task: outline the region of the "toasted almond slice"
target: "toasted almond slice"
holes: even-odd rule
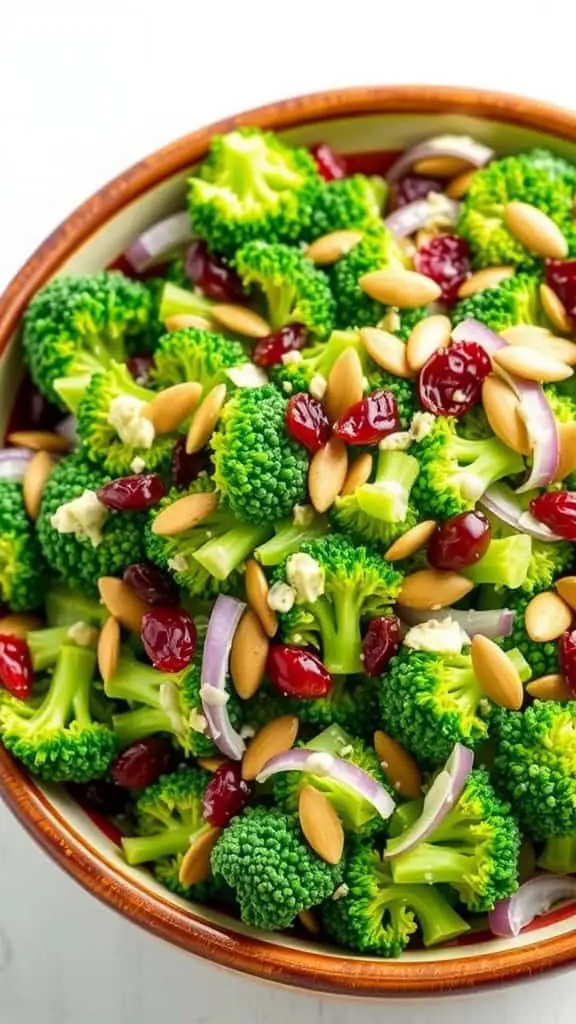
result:
[[[539,351],[569,366],[576,366],[576,344],[568,339],[554,335],[547,331],[539,328],[534,329],[527,325],[525,329],[518,325],[502,333],[509,345],[525,347]]]
[[[562,675],[558,674],[551,674],[537,678],[528,683],[526,688],[528,693],[534,698],[543,700],[564,701],[574,700],[574,696],[569,689]]]
[[[503,211],[504,223],[512,235],[530,251],[541,257],[555,259],[564,259],[568,252],[568,244],[561,230],[550,217],[533,205],[522,202],[514,201],[506,204]]]
[[[556,329],[564,333],[572,333],[573,328],[571,320],[564,305],[559,297],[553,289],[547,283],[541,283],[539,289],[539,295],[542,306],[545,313]]]
[[[222,765],[226,763],[226,758],[214,756],[214,757],[197,758],[196,760],[197,766],[214,774]]]
[[[470,169],[458,174],[448,185],[446,189],[446,194],[449,198],[456,199],[460,199],[467,194],[471,183],[476,173],[476,169]]]
[[[423,159],[415,163],[413,167],[413,172],[425,176],[445,178],[452,178],[456,175],[470,172],[470,163],[462,158],[451,156],[431,156]]]
[[[295,715],[286,715],[273,720],[263,727],[251,741],[244,755],[242,763],[242,775],[245,780],[254,780],[271,758],[288,751],[292,748],[298,736],[299,720]]]
[[[243,306],[232,304],[215,304],[211,310],[212,317],[218,324],[231,331],[246,337],[259,339],[265,337],[271,333],[272,329],[269,323],[257,313]]]
[[[328,376],[326,389],[323,398],[323,404],[329,418],[333,423],[353,405],[360,401],[363,397],[363,387],[364,375],[359,356],[355,349],[348,347],[342,352],[333,365]]]
[[[406,607],[421,610],[436,610],[450,606],[468,594],[473,588],[474,584],[470,581],[454,572],[444,572],[430,568],[418,571],[405,577],[403,581],[397,603]]]
[[[35,430],[22,430],[18,431],[12,431],[7,437],[7,441],[12,445],[26,447],[36,451],[42,451],[50,453],[65,453],[69,451],[71,446],[70,441],[65,437],[54,432]]]
[[[484,290],[495,287],[502,281],[515,275],[515,268],[511,266],[495,266],[485,268],[474,273],[463,282],[458,291],[458,298],[464,298],[470,297]]]
[[[403,534],[389,547],[384,556],[389,561],[398,561],[409,557],[422,548],[429,540],[436,529],[436,525],[435,521],[430,520],[421,522]]]
[[[521,416],[519,400],[507,383],[500,378],[492,374],[485,378],[482,387],[482,401],[485,413],[489,423],[496,436],[513,450],[527,456],[532,451],[525,422]]]
[[[360,337],[370,357],[380,366],[388,372],[403,378],[409,378],[415,376],[415,372],[410,368],[407,358],[407,347],[401,340],[394,335],[379,328],[365,327],[360,332]]]
[[[129,630],[139,634],[141,630],[143,616],[150,610],[150,606],[138,597],[136,593],[122,580],[114,577],[101,577],[98,581],[98,587],[101,599],[111,616],[117,619],[119,623]]]
[[[5,636],[13,636],[21,639],[25,639],[28,632],[42,628],[42,621],[39,617],[29,614],[10,614],[0,618],[0,635]]]
[[[345,445],[338,437],[332,436],[325,446],[314,454],[310,463],[308,475],[308,488],[311,501],[315,509],[320,513],[326,512],[333,504],[336,498],[340,494],[346,478],[348,466],[348,459]]]
[[[450,343],[452,326],[449,317],[442,315],[435,315],[425,318],[415,325],[408,339],[405,355],[409,368],[414,372],[419,371],[433,353],[439,349],[447,347]]]
[[[276,634],[278,627],[277,617],[268,604],[269,585],[265,574],[261,566],[253,558],[246,563],[245,578],[245,587],[247,600],[249,605],[257,616],[267,635],[271,638]]]
[[[225,384],[218,384],[206,396],[195,414],[187,435],[186,452],[190,454],[200,451],[206,445],[213,433],[226,399],[227,390]]]
[[[564,380],[573,375],[573,369],[565,364],[541,351],[528,347],[508,345],[494,353],[492,357],[495,363],[509,373],[522,378],[543,383]]]
[[[340,820],[332,805],[324,795],[312,786],[306,785],[301,790],[299,796],[299,819],[302,830],[307,841],[316,854],[329,864],[336,865],[341,861],[344,844],[344,831]]]
[[[230,653],[230,670],[233,683],[237,693],[243,699],[248,699],[254,695],[263,681],[270,643],[259,618],[251,608],[246,608],[235,632]]]
[[[516,345],[536,346],[539,339],[542,343],[551,336],[550,330],[545,327],[535,325],[518,323],[504,329],[500,334],[509,344]]]
[[[362,453],[351,465],[346,476],[341,492],[341,496],[352,494],[361,486],[368,481],[371,475],[373,466],[373,456],[369,453]]]
[[[559,448],[559,461],[557,471],[554,480],[557,482],[562,481],[567,475],[576,471],[576,422],[570,422],[568,423],[557,424],[557,429]]]
[[[109,682],[115,674],[119,659],[121,636],[119,623],[112,615],[106,621],[99,634],[97,650],[97,658],[99,671],[102,678],[105,683]]]
[[[191,415],[199,400],[203,389],[198,382],[185,382],[170,387],[157,394],[142,410],[142,415],[152,422],[157,434],[165,434],[176,430]]]
[[[524,696],[523,686],[518,672],[502,649],[485,636],[478,634],[471,639],[471,655],[473,668],[479,683],[487,697],[499,706],[513,710],[518,710],[522,707]]]
[[[430,278],[416,272],[408,270],[400,270],[382,269],[365,274],[360,278],[358,283],[361,289],[374,299],[386,305],[393,305],[401,308],[413,308],[437,301],[441,295],[441,287]]]
[[[168,317],[164,322],[165,329],[169,332],[187,328],[194,328],[198,330],[204,330],[213,331],[216,326],[213,321],[203,316],[195,314],[174,314]]]
[[[319,935],[321,932],[321,928],[320,921],[317,914],[313,910],[310,909],[299,912],[298,919],[305,929],[308,932],[313,935]]]
[[[572,611],[557,593],[547,591],[536,595],[528,604],[525,610],[525,630],[532,641],[540,643],[547,643],[556,639],[570,627],[573,615]]]
[[[222,832],[222,828],[211,828],[202,834],[190,847],[184,856],[180,865],[178,878],[181,885],[186,888],[205,881],[211,876],[210,858],[213,849]]]
[[[566,576],[556,581],[555,588],[560,596],[572,610],[576,611],[576,576]]]
[[[382,731],[378,730],[374,734],[374,747],[383,769],[387,777],[398,792],[407,799],[418,799],[422,794],[422,778],[420,770],[414,758],[402,745]]]
[[[218,499],[214,492],[200,492],[195,494],[186,495],[164,508],[155,518],[152,525],[152,532],[160,536],[175,536],[195,526],[213,512],[216,507]]]
[[[54,461],[46,451],[38,451],[27,465],[22,482],[23,501],[29,517],[33,520],[37,520],[45,487],[54,467]]]
[[[305,253],[316,265],[329,265],[336,262],[354,248],[363,237],[360,231],[347,229],[334,231],[324,235],[317,239],[309,245]]]

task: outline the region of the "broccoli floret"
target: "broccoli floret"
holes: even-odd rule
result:
[[[394,881],[401,884],[447,884],[454,888],[467,908],[477,913],[491,910],[497,902],[510,896],[518,887],[518,861],[520,845],[520,833],[511,813],[510,805],[497,796],[484,769],[478,768],[470,772],[461,796],[440,824],[422,841],[410,849],[394,857],[393,852],[401,841],[401,837],[389,840],[386,851],[391,855],[390,865]]]
[[[215,386],[227,380],[226,371],[246,362],[247,358],[240,343],[216,333],[192,328],[186,328],[167,333],[160,340],[154,354],[154,369],[152,373],[152,379],[155,385],[161,389],[183,382],[195,381],[201,384],[205,393]]]
[[[381,545],[386,549],[400,536],[420,521],[419,513],[410,501],[410,494],[419,471],[418,461],[406,452],[383,449],[379,451],[375,476],[373,480],[358,487],[353,493],[337,498],[331,513],[331,520],[338,529],[360,543],[364,541]]]
[[[46,695],[32,715],[22,701],[22,714],[16,705],[0,705],[0,734],[5,747],[35,775],[53,782],[84,782],[106,776],[119,744],[112,730],[105,725],[94,721],[90,709],[92,685],[96,661],[95,653],[87,648],[64,646],[61,650]]]
[[[104,511],[100,539],[78,532],[59,532],[52,520],[63,505],[81,497],[87,491],[95,494],[110,478],[84,460],[79,452],[65,458],[56,465],[45,487],[37,525],[40,544],[47,563],[62,581],[82,594],[94,596],[98,593],[97,583],[101,576],[120,576],[126,566],[142,559],[144,555],[143,540],[145,513]]]
[[[276,566],[286,559],[289,555],[298,551],[303,543],[325,535],[329,529],[329,524],[326,517],[314,514],[309,520],[300,524],[295,524],[293,518],[282,520],[274,525],[274,535],[268,540],[256,547],[254,551],[254,556],[263,566]]]
[[[462,437],[471,440],[483,440],[494,436],[482,406],[477,405],[468,412],[459,418],[459,432]]]
[[[40,546],[36,537],[33,524],[28,516],[24,505],[22,487],[20,483],[4,480],[0,482],[0,599],[8,605],[13,612],[21,612],[35,609],[43,603],[46,581],[46,569]]]
[[[88,597],[75,591],[69,590],[63,586],[51,586],[46,596],[45,605],[45,614],[48,627],[70,626],[80,621],[93,626],[102,626],[110,614],[98,597]]]
[[[557,579],[570,571],[573,564],[574,554],[573,545],[565,540],[551,543],[533,540],[531,557],[526,578],[521,588],[524,593],[532,595],[551,588]]]
[[[338,944],[362,953],[388,958],[397,958],[408,945],[415,932],[420,929],[426,947],[449,941],[469,930],[469,926],[455,911],[437,888],[431,885],[403,885],[394,883],[389,867],[382,859],[377,849],[359,840],[350,840],[344,870],[344,883],[348,891],[340,898],[327,900],[322,907],[322,917],[326,931]]]
[[[458,232],[469,244],[475,268],[499,265],[511,265],[524,268],[532,267],[539,262],[537,257],[515,238],[505,225],[504,214],[506,204],[512,201],[519,201],[533,205],[549,216],[561,229],[569,227],[573,218],[572,207],[573,196],[576,189],[576,169],[565,160],[543,149],[536,149],[494,161],[474,175],[467,194],[462,203],[457,228]]]
[[[546,841],[543,849],[537,861],[537,865],[545,870],[555,874],[576,874],[576,834],[567,836],[550,838]]]
[[[308,456],[305,449],[290,438],[285,426],[286,401],[271,384],[258,388],[244,388],[236,392],[224,407],[218,427],[211,439],[215,472],[214,476],[215,484],[233,513],[240,519],[255,524],[273,523],[290,514],[296,504],[303,504],[306,498]]]
[[[296,819],[277,810],[258,806],[246,810],[232,820],[214,847],[211,859],[212,870],[215,876],[220,876],[235,889],[242,920],[247,924],[269,930],[277,930],[289,927],[300,912],[319,905],[331,895],[341,881],[341,866],[330,866],[316,856],[304,839]]]
[[[559,671],[558,640],[542,643],[533,641],[527,634],[525,626],[525,610],[532,597],[521,590],[508,594],[502,599],[506,608],[516,613],[511,635],[503,640],[503,647],[508,651],[518,649],[529,666],[533,678],[539,678],[544,675],[553,674]]]
[[[498,286],[481,291],[457,304],[452,313],[453,323],[457,324],[468,319],[474,319],[484,324],[497,333],[518,324],[537,325],[546,325],[546,319],[542,311],[539,296],[540,281],[538,276],[522,273],[502,281]]]
[[[336,323],[339,328],[353,328],[376,325],[383,315],[386,307],[369,296],[359,287],[359,281],[362,276],[370,272],[382,269],[404,269],[405,259],[394,235],[381,223],[368,229],[359,243],[334,265],[332,272],[333,293],[336,299]]]
[[[386,199],[388,188],[386,181],[379,177],[368,177],[362,174],[357,174],[329,182],[322,187],[316,201],[310,226],[304,233],[303,238],[308,242],[337,230],[348,229],[366,229],[377,223]]]
[[[276,134],[255,128],[243,128],[212,139],[209,156],[189,180],[188,205],[195,232],[207,242],[210,250],[230,256],[247,241],[264,238],[271,242],[296,242],[312,222],[313,211],[323,185],[314,160],[306,149],[288,147]]]
[[[411,451],[420,463],[420,472],[413,489],[413,497],[424,516],[442,519],[449,518],[473,508],[490,485],[505,477],[521,473],[525,466],[521,456],[511,450],[497,438],[473,441],[460,437],[456,430],[456,420],[452,417],[437,417],[431,431],[421,440],[414,445]]]
[[[281,633],[287,643],[308,644],[320,648],[322,659],[328,671],[340,676],[362,672],[361,649],[361,623],[374,617],[388,614],[399,593],[402,576],[379,555],[365,547],[355,545],[344,536],[334,533],[302,545],[300,550],[316,561],[321,568],[324,579],[324,592],[314,601],[297,601],[289,612],[278,614]],[[286,582],[287,562],[275,569],[274,582]]]
[[[543,387],[545,396],[557,422],[561,424],[576,422],[576,401],[572,395],[567,394],[560,390],[563,384],[557,385],[548,384]]]
[[[527,580],[532,558],[532,540],[528,535],[516,533],[511,536],[499,539],[492,539],[485,555],[477,562],[463,569],[461,573],[477,585],[488,584],[502,586],[512,589],[517,589],[523,586]]]

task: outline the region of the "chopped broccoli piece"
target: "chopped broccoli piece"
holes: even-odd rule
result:
[[[546,318],[542,310],[539,297],[540,279],[535,275],[520,273],[513,277],[505,279],[497,286],[483,290],[457,304],[452,313],[453,323],[457,324],[468,319],[474,319],[484,324],[497,333],[519,324],[546,326]]]
[[[532,540],[528,535],[517,533],[511,536],[500,539],[492,539],[485,555],[472,565],[463,569],[461,573],[477,585],[489,584],[507,587],[511,589],[519,589],[527,579],[532,557]]]
[[[183,382],[194,381],[201,384],[204,392],[211,390],[214,386],[227,381],[226,370],[246,363],[247,359],[242,345],[236,341],[212,332],[193,328],[185,328],[165,334],[160,340],[154,354],[154,369],[151,374],[154,385],[161,389]]]
[[[308,229],[304,232],[303,239],[310,241],[337,230],[348,229],[365,229],[377,224],[387,196],[388,188],[386,181],[379,177],[369,177],[362,174],[355,174],[348,177],[335,180],[325,184],[320,191],[313,209],[312,221]]]
[[[525,626],[525,610],[532,597],[521,589],[502,597],[502,601],[505,607],[515,613],[515,618],[511,635],[503,640],[503,647],[508,651],[518,649],[530,668],[533,678],[559,672],[558,640],[543,643],[535,642],[528,637]]]
[[[70,626],[79,621],[95,626],[103,625],[109,615],[108,611],[97,597],[89,597],[61,586],[51,586],[46,596],[45,610],[47,625],[53,627]]]
[[[0,479],[0,599],[8,605],[13,612],[29,611],[38,607],[43,603],[46,581],[46,567],[34,529],[25,509],[21,483]]]
[[[394,235],[381,222],[366,230],[362,239],[354,248],[334,265],[332,272],[333,293],[336,299],[336,322],[338,327],[343,329],[367,326],[375,326],[385,313],[386,307],[369,296],[359,287],[359,281],[362,276],[372,271],[383,269],[404,269],[405,259]]]
[[[373,481],[363,484],[350,494],[337,498],[332,510],[331,519],[335,527],[359,542],[370,542],[388,547],[400,536],[420,522],[420,516],[410,500],[411,491],[419,471],[418,461],[407,452],[382,449],[378,455],[376,473]]]
[[[299,525],[294,523],[293,519],[285,519],[275,524],[275,531],[273,537],[258,545],[254,550],[254,556],[263,566],[274,566],[285,560],[289,555],[299,550],[303,542],[313,540],[326,534],[330,527],[325,517],[315,514],[310,522]]]
[[[568,836],[553,837],[546,840],[544,847],[537,861],[537,865],[547,871],[557,874],[576,874],[576,834]]]

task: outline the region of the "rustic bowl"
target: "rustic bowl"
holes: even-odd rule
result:
[[[401,149],[419,139],[442,132],[469,133],[504,153],[543,143],[576,160],[576,115],[550,106],[512,96],[454,88],[395,86],[349,89],[296,98],[245,113],[187,135],[130,168],[84,203],[43,243],[16,276],[0,299],[0,428],[5,428],[21,367],[16,337],[21,314],[34,292],[55,274],[95,271],[111,264],[139,232],[162,216],[183,206],[187,168],[204,155],[212,135],[246,123],[282,131],[289,140],[306,144],[322,139],[344,153]],[[0,793],[27,830],[65,870],[104,902],[153,933],[189,951],[227,967],[266,979],[327,993],[363,996],[413,995],[469,989],[534,975],[574,961],[576,946],[576,907],[564,907],[547,915],[514,940],[501,941],[479,933],[446,948],[413,951],[396,962],[349,954],[299,936],[266,934],[244,926],[236,920],[172,896],[144,870],[127,867],[111,837],[61,789],[38,784],[0,748]]]

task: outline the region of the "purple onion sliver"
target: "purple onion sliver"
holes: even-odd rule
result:
[[[488,147],[467,136],[442,135],[429,139],[410,148],[403,153],[388,171],[386,178],[389,183],[394,183],[417,162],[432,157],[456,157],[469,163],[472,167],[479,168],[488,163],[494,157],[494,151]]]
[[[432,612],[428,610],[419,610],[398,606],[398,614],[401,620],[409,626],[416,626],[431,620],[440,621],[449,618],[458,623],[464,632],[470,637],[480,634],[491,639],[511,636],[516,613],[508,609],[486,610],[463,610],[448,608],[440,609]]]
[[[562,539],[522,507],[516,493],[502,483],[491,485],[481,498],[480,503],[486,510],[511,527],[545,543],[553,543]]]
[[[499,902],[489,914],[488,923],[493,935],[506,938],[515,937],[537,917],[546,913],[556,904],[564,900],[576,901],[576,879],[564,876],[543,874],[536,876],[523,884],[513,896]]]
[[[427,225],[430,221],[441,214],[448,221],[456,223],[460,204],[454,200],[445,197],[445,205],[441,207],[427,199],[416,200],[396,210],[387,217],[384,222],[386,227],[398,238],[403,238],[412,234]]]
[[[482,346],[489,355],[492,355],[499,350],[506,347],[506,342],[500,336],[485,325],[473,318],[469,318],[459,323],[452,332],[451,337],[454,342],[473,342]]]
[[[125,251],[123,255],[135,271],[139,272],[144,270],[162,257],[190,241],[192,237],[192,230],[188,213],[183,210],[160,221],[142,233]]]
[[[203,688],[208,686],[225,694],[230,650],[235,631],[246,606],[243,602],[231,597],[219,595],[214,605],[207,628],[201,670],[201,696],[203,712],[207,722],[210,737],[221,752],[233,760],[240,760],[245,750],[245,743],[230,721],[226,703],[220,704],[209,703]]]
[[[31,449],[23,447],[14,447],[10,448],[0,449],[0,480],[14,482],[20,482],[24,477],[27,466],[29,462],[35,454]]]

